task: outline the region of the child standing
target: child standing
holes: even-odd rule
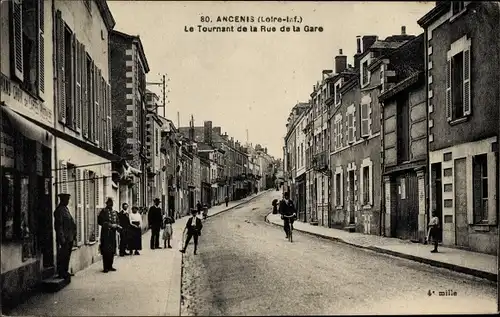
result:
[[[429,224],[429,228],[427,240],[433,239],[432,240],[434,244],[434,249],[430,252],[433,253],[437,253],[438,251],[438,237],[439,219],[437,216],[435,209],[432,213],[432,217],[433,216],[430,220]]]
[[[164,230],[163,232],[164,248],[172,248],[170,242],[173,232],[172,225],[175,221],[170,217],[167,215],[165,215],[163,219],[163,226]]]

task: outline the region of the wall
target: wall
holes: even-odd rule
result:
[[[498,105],[500,98],[498,89],[491,89],[497,87],[500,80],[500,53],[498,41],[498,35],[500,31],[498,23],[500,16],[498,5],[493,2],[482,2],[470,4],[476,12],[468,11],[452,23],[444,22],[432,31],[432,36],[427,45],[432,48],[432,52],[429,56],[429,60],[432,64],[429,74],[432,78],[432,83],[429,83],[429,90],[433,92],[429,100],[429,118],[432,123],[430,130],[431,135],[429,142],[430,151],[438,150],[457,144],[474,141],[497,135],[498,131]],[[472,114],[466,122],[451,126],[446,119],[445,94],[447,53],[452,43],[466,34],[471,38],[471,98]]]

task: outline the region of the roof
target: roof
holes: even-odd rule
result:
[[[369,49],[395,49],[402,45],[404,43],[400,42],[386,41],[387,40],[382,41],[380,40],[376,40]]]
[[[121,32],[117,30],[111,30],[111,35],[120,37],[125,39],[131,41],[138,46],[139,54],[145,68],[145,73],[149,73],[150,69],[149,66],[142,43],[140,39],[139,35],[130,35],[123,32]]]
[[[105,24],[108,31],[108,32],[112,30],[115,27],[116,23],[112,14],[107,4],[107,0],[96,0],[95,2],[97,6]]]
[[[437,1],[436,6],[416,22],[421,26],[421,27],[425,29],[426,28],[435,21],[446,12],[449,10],[451,2],[447,1]]]
[[[198,143],[197,142],[198,150],[199,151],[214,151],[215,149],[211,146],[205,143],[200,143],[202,142]]]
[[[388,100],[396,96],[402,92],[415,85],[419,83],[423,85],[425,83],[424,76],[424,71],[419,71],[406,78],[387,90],[379,96],[379,100],[382,101]]]

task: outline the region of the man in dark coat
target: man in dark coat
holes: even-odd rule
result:
[[[201,219],[196,216],[197,215],[197,211],[193,208],[191,212],[193,216],[189,218],[186,224],[186,226],[184,230],[187,231],[187,235],[184,247],[180,252],[185,253],[186,250],[189,243],[192,237],[194,240],[194,253],[196,256],[198,243],[198,238],[201,234],[202,227],[203,227]]]
[[[77,227],[74,219],[70,213],[68,207],[67,208],[70,198],[70,194],[62,193],[58,195],[60,200],[59,204],[54,212],[54,225],[56,234],[57,250],[57,269],[59,277],[65,279],[70,278],[71,274],[68,272],[71,253],[73,247],[73,243],[76,239]]]
[[[159,244],[160,238],[160,232],[162,224],[163,219],[162,210],[160,206],[160,199],[155,197],[154,202],[154,206],[151,206],[148,213],[148,224],[151,231],[150,249],[161,249]]]
[[[113,266],[114,257],[116,252],[116,232],[121,230],[121,227],[118,223],[118,214],[113,208],[113,200],[109,197],[106,202],[106,207],[99,213],[98,218],[98,224],[102,227],[101,231],[100,244],[100,249],[103,259],[103,272],[106,273],[110,271],[117,271]]]
[[[119,223],[122,228],[121,232],[120,232],[119,255],[122,256],[129,255],[128,251],[127,250],[129,246],[130,234],[129,230],[130,226],[130,222],[129,215],[127,210],[128,208],[128,204],[123,202],[122,207],[122,208],[118,215],[119,221]]]

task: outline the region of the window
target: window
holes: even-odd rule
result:
[[[355,140],[354,121],[354,114],[353,112],[349,112],[347,113],[348,125],[348,132],[347,130],[348,138],[348,143],[353,143]]]
[[[44,39],[44,1],[28,0],[30,1],[13,0],[11,3],[11,13],[12,23],[11,31],[12,73],[20,82],[23,89],[34,96],[39,96],[42,100],[44,97],[45,79]]]
[[[369,170],[369,166],[365,166],[362,170],[363,176],[363,205],[368,205],[370,201],[369,197],[370,179]]]
[[[458,14],[462,12],[465,8],[465,5],[463,1],[453,1],[452,3],[451,1],[452,10],[452,14],[453,16]]]
[[[335,105],[338,106],[340,105],[341,101],[341,95],[340,93],[341,83],[337,83],[339,84],[336,84],[335,89]]]
[[[470,40],[464,37],[452,44],[448,56],[446,83],[446,106],[447,121],[453,121],[463,118],[471,114],[470,77]]]
[[[86,57],[86,65],[84,73],[86,73],[86,85],[85,83],[86,96],[83,114],[83,128],[82,126],[84,136],[90,140],[94,140],[95,138],[93,126],[95,109],[94,97],[93,93],[94,85],[94,72],[89,70],[93,70],[93,64],[91,59],[88,54]]]
[[[341,178],[342,175],[339,173],[337,174],[336,174],[335,178],[336,194],[335,192],[336,198],[336,206],[340,206],[341,204],[341,194],[340,192],[342,179]]]
[[[155,130],[155,141],[156,155],[160,154],[159,153],[159,137],[158,130]]]
[[[338,116],[335,122],[335,128],[336,144],[336,148],[338,149],[342,147],[342,132],[343,134],[342,125],[342,117],[340,116],[339,118]]]
[[[361,132],[361,137],[368,137],[370,134],[370,108],[371,108],[369,103],[364,103],[360,105],[361,115],[361,120],[360,124]]]
[[[369,77],[368,70],[368,61],[365,61],[362,65],[362,84],[364,85],[368,84],[368,79],[369,81],[368,75]]]
[[[473,157],[473,202],[474,212],[473,217],[474,219],[474,223],[483,223],[488,221],[488,177],[487,158],[487,154],[479,155]]]
[[[65,27],[64,32],[64,71],[65,69],[64,78],[65,91],[66,121],[66,125],[71,128],[75,128],[74,126],[74,122],[73,95],[72,90],[73,92],[73,57],[74,53],[73,49],[72,40],[73,40],[72,33],[68,27]]]

